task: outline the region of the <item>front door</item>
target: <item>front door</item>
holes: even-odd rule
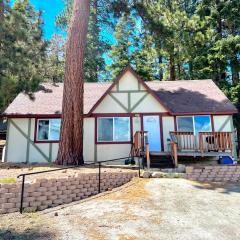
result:
[[[150,151],[161,151],[160,133],[160,125],[159,116],[153,115],[151,116],[143,116],[143,119],[144,131],[147,131],[148,133],[148,137],[149,147]]]

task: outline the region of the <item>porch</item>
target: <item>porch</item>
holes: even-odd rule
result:
[[[196,135],[192,132],[188,132],[170,131],[170,137],[167,151],[150,151],[148,139],[148,131],[137,131],[134,136],[132,152],[136,156],[145,156],[147,162],[148,168],[151,164],[151,160],[159,159],[159,161],[165,157],[169,157],[169,163],[176,167],[178,164],[178,158],[183,156],[186,157],[210,157],[229,156],[233,156],[233,136],[232,132],[200,132]]]

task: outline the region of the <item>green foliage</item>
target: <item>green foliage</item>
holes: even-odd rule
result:
[[[28,0],[21,1],[16,0],[12,8],[9,6],[8,2],[5,2],[3,19],[0,23],[0,68],[0,111],[2,111],[13,99],[20,91],[32,92],[37,87],[42,78],[41,76],[42,64],[45,58],[45,51],[47,44],[42,38],[42,19],[41,12],[36,11],[30,4]]]
[[[107,75],[106,74],[104,55],[109,48],[109,44],[108,40],[102,36],[101,28],[107,31],[112,27],[109,21],[108,8],[108,1],[102,0],[91,0],[90,16],[88,30],[87,40],[87,44],[85,52],[85,57],[84,61],[85,61],[84,67],[85,71],[85,82],[96,82],[101,79],[103,75]],[[72,8],[73,0],[65,0],[65,7],[61,13],[57,16],[56,21],[57,26],[66,31],[68,27],[71,18],[72,12]]]
[[[132,63],[133,59],[134,50],[134,46],[133,46],[136,35],[135,34],[134,29],[136,29],[136,23],[134,17],[125,13],[124,13],[119,20],[119,21],[116,26],[114,37],[115,37],[116,43],[112,47],[109,55],[112,61],[112,63],[108,68],[111,72],[112,73],[112,77],[114,78],[130,63]]]
[[[59,82],[63,82],[64,78],[65,55],[65,39],[60,35],[56,34],[55,33],[49,43],[49,45],[47,49],[46,59],[43,65],[43,71],[44,81],[46,81],[54,83]]]

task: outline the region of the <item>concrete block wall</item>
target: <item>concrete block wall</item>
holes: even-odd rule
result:
[[[203,182],[230,182],[235,183],[239,182],[240,184],[240,165],[218,165],[214,166],[209,166],[199,167],[187,166],[186,169],[186,178],[190,180],[193,180]]]
[[[54,207],[63,204],[68,203],[82,199],[94,195],[98,193],[98,173],[82,173],[77,175],[56,179],[37,179],[33,182],[25,182],[24,199],[23,206],[25,211],[32,211],[43,210],[50,207]],[[0,184],[0,214],[16,212],[19,211],[20,204],[21,188],[21,183],[14,184]],[[120,186],[130,181],[132,178],[137,176],[136,172],[115,172],[111,173],[101,173],[101,192],[111,190],[115,187]]]

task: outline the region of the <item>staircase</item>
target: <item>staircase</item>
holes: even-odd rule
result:
[[[172,156],[165,156],[151,155],[150,153],[150,168],[159,168],[163,169],[164,168],[173,168],[174,166],[173,161],[171,157]],[[146,162],[145,160],[145,164],[146,166]]]

